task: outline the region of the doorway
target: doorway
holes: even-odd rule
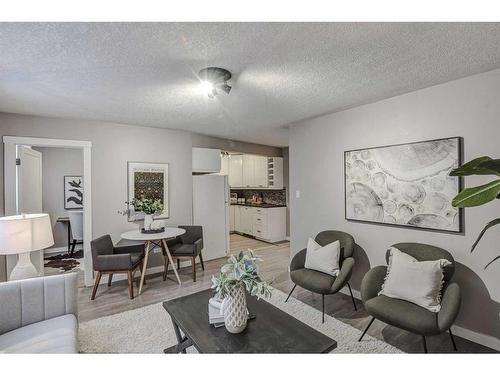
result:
[[[42,212],[41,202],[42,188],[42,175],[43,171],[41,167],[43,155],[37,150],[41,148],[49,148],[80,150],[83,159],[81,176],[83,189],[82,196],[84,204],[81,210],[82,214],[83,244],[84,283],[88,286],[93,284],[92,258],[90,248],[90,243],[92,236],[91,195],[91,142],[70,140],[27,137],[18,137],[4,136],[4,173],[5,215],[14,215],[33,211]],[[32,262],[42,275],[43,274],[44,258],[44,250],[31,253]],[[15,256],[7,256],[6,261],[7,275],[14,266],[17,260]],[[20,169],[18,163],[23,163]]]

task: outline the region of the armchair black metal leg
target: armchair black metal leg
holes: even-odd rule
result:
[[[324,304],[324,300],[325,296],[326,295],[322,294],[322,322],[323,324],[325,320],[324,318],[325,314],[324,310],[325,310]]]
[[[349,283],[347,283],[347,284],[351,297],[354,307],[355,311],[357,311],[357,307],[355,301],[355,299],[354,299],[351,287]]]
[[[358,340],[358,342],[360,342],[372,324],[374,322],[375,318],[376,317],[372,317],[372,318],[367,326],[363,332],[361,336]]]
[[[451,339],[454,351],[457,351],[457,347],[455,342],[454,337],[452,333],[451,328],[449,330],[449,334]]]
[[[423,341],[424,353],[428,353],[427,345],[426,341],[426,337],[424,336],[422,336]]]
[[[298,284],[294,284],[294,285],[287,297],[285,301],[285,303],[286,303],[293,292],[297,285]]]
[[[201,252],[200,251],[199,257],[201,265],[203,271],[205,270],[204,265],[204,264]]]

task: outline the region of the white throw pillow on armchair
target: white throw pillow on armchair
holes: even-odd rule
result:
[[[419,261],[413,257],[391,246],[390,250],[389,263],[385,280],[379,295],[383,295],[408,301],[434,312],[440,311],[441,306],[440,304],[441,292],[443,281],[443,267],[450,265],[452,264],[446,259],[441,259],[433,261]]]
[[[325,273],[333,276],[337,276],[339,272],[340,244],[338,240],[323,246],[319,245],[316,241],[311,238],[309,238],[306,251],[305,268]]]

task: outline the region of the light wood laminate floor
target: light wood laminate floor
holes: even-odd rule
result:
[[[130,301],[128,294],[126,281],[115,281],[110,288],[105,284],[100,285],[95,301],[90,301],[91,287],[79,288],[78,300],[79,304],[79,321],[85,321],[133,309],[207,289],[211,286],[211,276],[217,273],[224,262],[224,258],[205,262],[205,272],[198,265],[197,274],[197,281],[193,283],[191,275],[191,267],[181,268],[179,273],[183,284],[178,286],[170,269],[168,281],[162,281],[161,274],[147,276],[147,283],[142,294]],[[261,272],[266,280],[271,281],[273,287],[287,293],[291,290],[293,285],[288,276],[288,266],[290,259],[290,250],[288,242],[270,244],[250,238],[234,234],[230,238],[231,253],[236,253],[249,248],[265,260],[261,264]],[[361,301],[357,300],[358,311],[354,311],[350,296],[339,293],[335,295],[325,297],[325,313],[354,327],[363,330],[371,318],[363,308]],[[423,351],[421,337],[394,327],[385,324],[379,321],[375,321],[370,328],[369,334],[386,342],[406,352],[413,353],[420,353]],[[447,334],[427,338],[428,349],[432,353],[453,353],[452,345]],[[321,297],[297,286],[292,296],[321,311]],[[458,352],[475,353],[495,352],[493,350],[456,336]]]

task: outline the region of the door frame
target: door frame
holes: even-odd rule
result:
[[[15,195],[16,192],[11,190],[11,184],[5,184],[5,182],[16,178],[15,173],[15,168],[7,168],[8,165],[15,165],[15,151],[16,145],[25,145],[37,147],[52,147],[81,149],[83,153],[83,183],[84,187],[83,198],[86,203],[83,208],[84,215],[83,226],[83,232],[84,242],[83,246],[84,254],[84,263],[85,285],[93,285],[93,268],[90,244],[92,237],[91,171],[91,156],[92,142],[88,141],[71,140],[30,137],[3,136],[4,150],[4,188],[5,215],[15,215],[17,211]],[[14,170],[14,175],[11,174]]]

